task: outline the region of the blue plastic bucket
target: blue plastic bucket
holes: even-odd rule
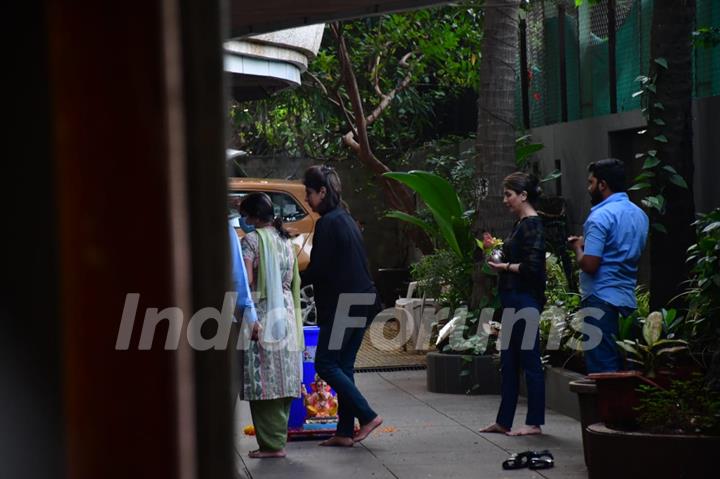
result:
[[[303,355],[303,384],[308,393],[310,390],[310,384],[314,381],[315,375],[315,369],[314,365],[316,348],[317,348],[319,333],[319,327],[315,326],[304,326],[305,349]],[[306,418],[306,412],[302,398],[295,398],[291,404],[290,415],[288,425],[289,429],[295,429],[302,428]]]

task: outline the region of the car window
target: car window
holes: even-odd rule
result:
[[[273,203],[275,216],[281,216],[284,222],[289,223],[301,220],[307,215],[306,211],[289,195],[285,193],[273,192],[266,192],[270,197]],[[239,215],[239,207],[244,197],[251,193],[250,191],[234,191],[228,194],[228,206],[230,215]]]
[[[284,222],[291,222],[298,221],[308,215],[301,206],[288,194],[273,192],[269,194],[273,202],[275,209],[275,216],[281,216]]]
[[[248,192],[232,192],[228,194],[228,213],[230,217],[238,216],[240,215],[239,210],[240,204],[245,196],[247,196]]]

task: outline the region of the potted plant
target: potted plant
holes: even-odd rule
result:
[[[411,268],[413,278],[426,295],[435,298],[441,310],[445,308],[450,314],[440,319],[437,324],[439,330],[449,319],[456,326],[452,334],[438,344],[439,352],[429,352],[426,357],[427,367],[428,389],[435,392],[454,393],[499,393],[500,387],[498,365],[489,354],[491,350],[487,346],[489,338],[480,324],[478,311],[467,312],[467,302],[471,292],[473,255],[477,247],[482,247],[483,243],[475,239],[471,231],[471,219],[473,211],[465,209],[455,187],[442,177],[430,172],[413,170],[409,172],[393,172],[383,175],[403,183],[418,194],[430,214],[414,216],[398,211],[390,211],[386,216],[408,222],[423,229],[434,241],[435,251],[425,257]],[[493,298],[487,298],[480,308],[492,305]]]
[[[690,355],[698,364],[708,370],[710,383],[716,388],[720,387],[720,330],[718,321],[720,317],[720,265],[718,259],[720,255],[720,207],[707,214],[701,214],[694,224],[697,236],[697,243],[689,248],[688,262],[692,264],[691,275],[685,297],[689,305],[686,323],[690,345]]]
[[[623,338],[618,340],[630,361],[640,366],[645,377],[652,377],[656,385],[640,385],[635,392],[634,422],[636,427],[634,431],[624,431],[600,422],[588,426],[583,436],[588,468],[591,477],[709,477],[714,474],[714,464],[709,460],[720,447],[720,400],[717,352],[720,348],[720,332],[717,327],[720,310],[720,270],[717,259],[720,248],[720,208],[707,215],[702,215],[696,223],[698,242],[690,248],[688,261],[693,263],[692,274],[686,296],[689,308],[685,318],[678,318],[673,310],[649,314],[643,324],[642,342]],[[681,368],[665,369],[671,363],[680,363]],[[629,328],[626,323],[620,334],[625,334]],[[658,332],[664,332],[666,337],[662,340]],[[680,332],[685,341],[677,340]],[[658,459],[647,461],[650,456]]]
[[[582,352],[579,347],[579,343],[582,337],[580,320],[576,314],[580,306],[580,295],[573,290],[568,280],[561,262],[555,254],[547,253],[546,268],[547,279],[545,295],[548,301],[541,315],[539,327],[540,335],[540,347],[545,361],[552,366],[564,368],[579,373],[585,374],[585,367]]]
[[[676,311],[671,309],[650,313],[647,318],[641,319],[642,327],[642,337],[634,340],[627,339],[617,340],[617,344],[624,352],[629,363],[639,368],[634,370],[591,374],[587,377],[597,382],[599,417],[609,426],[624,428],[631,428],[636,425],[638,398],[637,389],[640,384],[662,387],[657,381],[659,376],[667,378],[675,355],[687,350],[687,342],[680,339],[672,339],[673,332],[683,318],[676,318]],[[659,369],[664,366],[666,370],[660,374]],[[620,330],[626,330],[628,326],[623,326]],[[666,380],[662,383],[667,384]]]
[[[659,388],[652,386],[640,386],[638,399],[637,414],[638,431],[617,430],[599,422],[588,426],[585,440],[588,457],[587,464],[590,477],[634,478],[639,477],[711,477],[716,474],[714,462],[710,460],[720,448],[720,393],[709,387],[706,378],[698,373],[686,379],[673,379],[667,388]]]
[[[610,373],[600,380],[603,388],[603,409],[602,418],[626,427],[633,425],[636,414],[631,407],[637,403],[634,389],[641,380],[638,372]],[[588,427],[593,424],[602,422],[598,394],[598,386],[595,380],[589,377],[585,377],[571,382],[568,389],[577,395],[580,412],[580,422],[583,440],[583,449],[586,465],[590,465],[590,455],[588,451]],[[641,318],[649,316],[649,294],[646,287],[640,285],[635,291],[638,307],[637,311],[630,316],[619,318],[618,332],[618,341],[628,340],[636,335],[637,325],[642,325]],[[674,320],[674,313],[667,317],[673,329],[668,335],[672,337],[677,326]],[[621,388],[621,399],[615,402],[613,396],[615,388]],[[612,413],[616,413],[617,417],[613,419]]]

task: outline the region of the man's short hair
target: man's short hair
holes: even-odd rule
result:
[[[626,190],[625,169],[623,161],[613,158],[608,158],[592,163],[588,166],[588,170],[598,181],[605,181],[607,185],[612,192],[625,192]]]

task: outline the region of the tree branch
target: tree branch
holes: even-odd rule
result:
[[[335,95],[337,99],[337,103],[344,115],[346,119],[351,130],[350,133],[357,135],[357,131],[355,118],[353,116],[353,112],[349,110],[346,106],[338,87],[335,91]]]
[[[381,54],[378,54],[375,59],[375,63],[374,67],[371,72],[371,76],[373,79],[374,88],[376,93],[381,97],[385,96],[380,87],[379,82],[379,66]]]
[[[390,207],[408,212],[413,212],[415,208],[413,197],[406,188],[382,176],[383,174],[391,170],[372,153],[367,131],[368,122],[365,117],[359,89],[345,41],[339,23],[332,23],[331,30],[338,44],[338,57],[340,61],[342,77],[352,108],[356,122],[355,131],[347,132],[342,138],[344,143],[354,150],[363,164],[372,172],[378,176],[378,180],[381,185],[386,198]],[[398,88],[391,92],[393,97]],[[387,106],[386,104],[380,111],[384,110]]]
[[[329,101],[337,106],[341,106],[338,101],[333,98],[328,90],[323,83],[318,77],[308,70],[308,71],[304,72],[315,81]]]
[[[390,104],[396,95],[408,87],[412,80],[412,72],[408,72],[406,76],[401,80],[398,83],[395,88],[386,94],[382,94],[378,87],[376,87],[376,91],[381,95],[381,100],[377,107],[373,111],[366,119],[367,125],[372,125],[383,112]],[[411,68],[407,61],[416,52],[408,52],[400,59],[399,64],[405,68]],[[377,85],[378,80],[377,77],[375,80]]]

